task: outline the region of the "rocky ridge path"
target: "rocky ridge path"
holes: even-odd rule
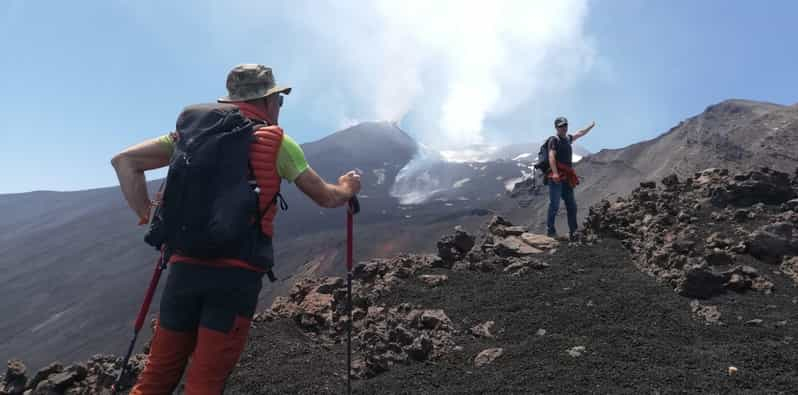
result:
[[[358,263],[355,270],[354,353],[355,393],[791,393],[798,385],[798,263],[797,258],[798,176],[765,169],[735,175],[721,169],[709,169],[684,180],[669,176],[659,182],[644,182],[630,196],[592,207],[581,242],[565,243],[535,234],[495,216],[477,236],[456,229],[438,242],[438,255],[407,255]],[[346,373],[344,336],[347,323],[342,278],[322,278],[298,282],[287,297],[276,299],[271,308],[257,316],[247,349],[226,388],[228,394],[343,393]],[[120,363],[117,357],[99,357],[85,365],[52,365],[30,377],[21,362],[11,361],[0,385],[0,394],[103,394]],[[136,369],[140,369],[145,356],[137,355]]]

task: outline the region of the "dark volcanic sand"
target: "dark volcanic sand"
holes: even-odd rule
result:
[[[689,393],[798,393],[798,288],[780,278],[772,295],[751,292],[744,294],[731,293],[700,303],[720,305],[722,325],[709,325],[693,317],[689,307],[690,299],[676,295],[669,287],[640,272],[617,240],[607,240],[595,246],[564,247],[546,260],[552,267],[516,278],[503,273],[455,272],[435,269],[449,276],[449,282],[433,290],[415,280],[406,281],[383,301],[390,305],[407,302],[430,308],[443,308],[461,332],[454,339],[464,349],[436,361],[400,366],[373,379],[354,382],[354,393],[603,393],[648,394]],[[324,347],[306,336],[291,321],[262,322],[251,334],[249,345],[228,385],[227,394],[345,393],[345,345]],[[504,355],[483,368],[474,368],[473,359],[483,348],[504,347]],[[478,339],[469,334],[468,328],[488,320],[496,321],[496,339]],[[571,357],[566,351],[578,345],[586,348],[582,357]],[[758,327],[744,324],[755,318],[764,320]],[[737,366],[739,374],[729,377],[728,367]],[[547,330],[544,336],[535,335],[539,328]]]

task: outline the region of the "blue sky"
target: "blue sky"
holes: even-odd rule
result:
[[[599,126],[582,142],[590,151],[620,147],[657,136],[679,122],[726,98],[741,98],[787,104],[798,103],[798,53],[795,49],[797,1],[642,1],[610,0],[508,3],[505,14],[486,12],[489,2],[438,4],[430,8],[419,7],[422,18],[394,5],[374,6],[374,2],[277,1],[261,2],[200,0],[190,1],[81,1],[5,0],[0,3],[0,84],[2,88],[0,126],[0,194],[38,190],[74,190],[116,185],[116,177],[108,161],[120,148],[170,131],[181,108],[190,103],[213,101],[224,94],[225,73],[237,63],[263,63],[274,67],[278,81],[294,86],[281,115],[281,124],[298,142],[312,141],[359,120],[395,117],[411,135],[442,149],[449,143],[536,141],[550,133],[553,117],[566,115],[574,128],[595,120]]]

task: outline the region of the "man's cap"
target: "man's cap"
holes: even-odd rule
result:
[[[556,118],[554,123],[555,127],[558,127],[563,126],[568,124],[568,120],[564,117],[559,117],[557,118]]]
[[[228,92],[228,96],[222,97],[217,100],[222,103],[240,102],[258,99],[277,93],[290,94],[292,88],[284,86],[277,85],[271,68],[260,64],[242,64],[234,67],[228,74],[226,84]]]

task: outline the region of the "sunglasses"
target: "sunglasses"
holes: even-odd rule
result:
[[[568,125],[566,122],[565,124],[561,124],[556,127],[560,128],[567,128],[568,126]]]
[[[282,107],[284,102],[284,96],[282,95],[278,95],[278,103],[279,107]]]

